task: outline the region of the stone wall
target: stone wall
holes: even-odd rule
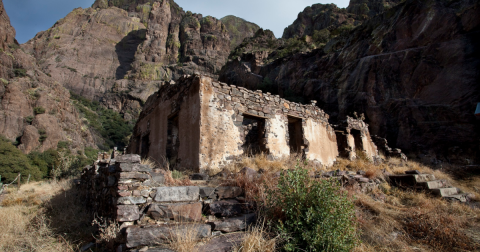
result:
[[[121,232],[117,251],[126,251],[137,247],[148,246],[157,246],[168,241],[175,232],[185,230],[193,230],[198,238],[204,238],[244,230],[255,221],[254,206],[245,200],[243,191],[240,187],[221,186],[211,187],[207,186],[208,181],[195,181],[197,185],[189,186],[166,186],[164,172],[159,169],[153,169],[149,166],[140,164],[141,159],[139,155],[120,155],[112,159],[103,158],[95,162],[93,166],[86,167],[82,174],[80,188],[88,209],[99,216],[114,219],[119,223]],[[192,179],[203,179],[207,176],[193,174]]]
[[[149,98],[135,128],[129,148],[129,153],[136,153],[144,157],[149,157],[162,164],[168,159],[170,164],[176,164],[175,168],[199,171],[220,169],[237,157],[246,154],[266,153],[271,159],[286,157],[295,152],[319,164],[327,166],[332,165],[338,155],[335,132],[328,122],[328,115],[313,103],[306,105],[290,102],[278,96],[213,81],[209,76],[183,76],[175,84],[167,83]],[[178,115],[177,126],[179,131],[177,135],[169,129],[169,120]],[[174,156],[170,154],[171,146],[178,146]],[[175,145],[172,139],[178,139]]]
[[[363,120],[359,119],[355,119],[351,117],[347,116],[347,119],[339,125],[337,125],[335,131],[337,138],[338,147],[339,153],[342,157],[349,158],[351,161],[357,157],[357,151],[363,152],[366,156],[368,158],[373,161],[379,157],[377,147],[371,137],[369,132],[368,125]]]

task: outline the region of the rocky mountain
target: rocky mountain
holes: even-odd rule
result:
[[[201,73],[216,76],[227,60],[231,46],[230,37],[239,40],[249,35],[250,30],[258,26],[242,20],[231,18],[225,18],[234,32],[230,32],[222,21],[210,16],[186,12],[172,0],[154,0],[117,1],[97,0],[91,8],[74,10],[48,30],[37,35],[23,46],[25,50],[33,54],[41,68],[60,83],[75,93],[92,100],[98,100],[105,106],[123,114],[127,120],[136,118],[147,98],[156,91],[163,82],[173,80],[184,74]]]
[[[8,16],[5,12],[2,0],[0,0],[0,81],[0,134],[12,141],[25,153],[33,151],[44,151],[51,148],[56,148],[60,141],[68,142],[73,150],[79,150],[87,146],[93,146],[93,140],[92,135],[81,119],[75,107],[71,104],[69,91],[62,86],[53,78],[44,73],[35,62],[35,58],[22,50],[15,38],[15,29],[11,26]]]
[[[273,49],[263,49],[261,43],[250,45],[253,50],[241,51],[232,57],[222,71],[220,80],[241,86],[249,84],[250,88],[266,87],[284,97],[318,100],[318,105],[330,115],[333,122],[355,112],[364,113],[373,133],[382,137],[386,137],[391,145],[404,149],[408,153],[414,153],[431,161],[438,160],[468,162],[467,158],[474,156],[478,151],[478,138],[480,134],[477,120],[474,116],[475,107],[479,99],[479,40],[480,10],[478,2],[470,0],[448,1],[432,0],[422,1],[408,0],[365,21],[355,28],[329,39],[325,45],[276,59],[274,55],[287,48],[285,44]],[[300,47],[309,44],[301,42],[291,43]],[[241,44],[237,49],[249,47]]]
[[[220,19],[227,29],[230,36],[230,46],[232,51],[236,47],[242,43],[245,38],[253,37],[260,28],[259,26],[253,23],[247,21],[243,19],[232,15],[228,15]]]

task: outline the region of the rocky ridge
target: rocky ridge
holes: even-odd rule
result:
[[[354,112],[364,113],[374,135],[386,138],[392,145],[433,161],[450,161],[469,162],[464,158],[473,156],[477,151],[475,140],[479,134],[474,112],[476,104],[479,99],[478,84],[479,49],[475,46],[478,42],[479,22],[478,2],[468,0],[449,2],[431,0],[419,2],[411,0],[402,3],[364,22],[351,31],[347,31],[330,40],[323,46],[269,61],[274,53],[281,51],[282,47],[272,50],[254,44],[250,47],[260,49],[243,51],[231,58],[220,74],[221,81],[241,86],[248,84],[250,88],[269,86],[270,90],[284,97],[301,98],[305,101],[318,99],[318,105],[330,115],[333,122]],[[261,57],[251,57],[253,52]],[[260,60],[264,65],[256,64]]]
[[[2,16],[0,23],[2,38],[0,46],[0,110],[0,134],[18,145],[19,149],[26,153],[33,151],[44,151],[51,148],[56,148],[59,141],[67,141],[71,144],[71,148],[80,150],[87,146],[93,146],[93,139],[91,133],[81,120],[77,111],[70,101],[70,95],[68,91],[52,78],[43,72],[35,63],[35,58],[22,50],[14,38],[15,30],[11,25],[3,7],[3,2],[0,0],[0,12]]]
[[[257,26],[243,20],[227,18],[236,33],[230,33],[222,21],[210,16],[204,17],[200,14],[186,12],[172,0],[150,1],[117,1],[97,0],[91,8],[74,10],[48,30],[38,34],[31,40],[22,46],[34,55],[42,69],[70,90],[89,99],[101,101],[103,105],[125,115],[126,120],[135,119],[141,109],[141,104],[166,81],[174,80],[185,74],[201,73],[215,76],[225,63],[230,52],[230,38],[241,39],[249,34],[237,34]]]

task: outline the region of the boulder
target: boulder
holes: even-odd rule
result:
[[[209,204],[209,210],[210,214],[219,216],[224,217],[230,217],[238,215],[242,213],[242,210],[241,205],[238,201],[234,200],[224,200],[220,201],[216,201]]]
[[[225,199],[234,198],[239,196],[242,195],[243,191],[242,188],[238,187],[218,187],[216,190],[216,194],[218,195],[219,199]]]
[[[254,213],[250,213],[252,214],[247,214],[237,217],[230,218],[213,222],[214,229],[212,230],[219,231],[229,233],[237,231],[244,230],[251,224],[255,222],[256,218],[256,214]]]

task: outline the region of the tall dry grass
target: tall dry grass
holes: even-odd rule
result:
[[[233,252],[272,252],[276,251],[276,245],[278,241],[277,237],[270,238],[271,234],[267,231],[265,226],[265,222],[261,222],[247,231],[244,239],[241,244],[233,248]]]
[[[10,188],[1,203],[0,212],[0,251],[78,251],[83,241],[89,241],[93,232],[89,221],[88,214],[83,210],[83,206],[76,200],[75,193],[72,189],[71,181],[61,181],[57,182],[36,182],[21,186],[20,190]]]

